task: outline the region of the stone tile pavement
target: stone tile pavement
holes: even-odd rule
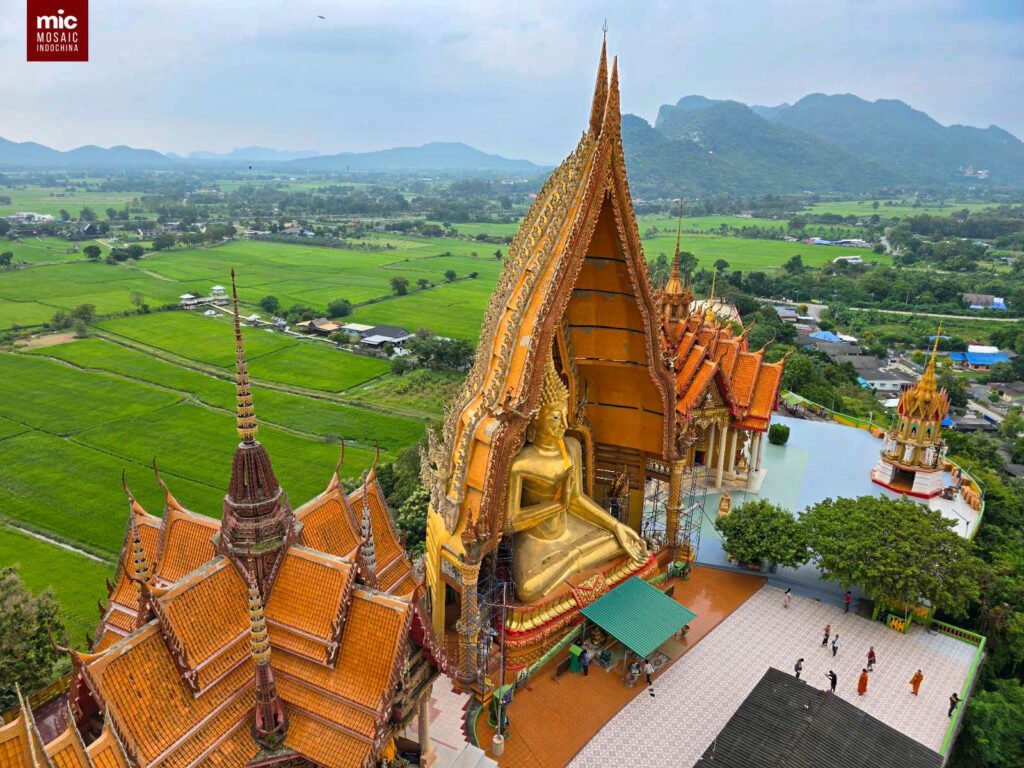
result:
[[[828,688],[827,672],[832,668],[838,676],[837,693],[868,713],[938,752],[947,726],[948,696],[961,690],[976,649],[944,635],[931,635],[915,624],[906,636],[835,606],[796,596],[788,609],[784,608],[781,590],[765,586],[666,671],[654,678],[655,697],[642,695],[629,702],[569,763],[574,768],[595,768],[620,765],[641,765],[647,768],[684,768],[694,764],[770,666],[791,673],[797,658],[804,657],[803,681],[822,689]],[[867,695],[857,696],[856,685],[870,645],[874,646],[878,661],[871,675]],[[841,645],[835,658],[830,649],[819,646],[827,623],[840,635]],[[925,676],[918,698],[912,695],[908,681],[919,667]]]
[[[468,744],[463,732],[464,710],[471,697],[467,694],[456,691],[450,678],[442,675],[433,683],[429,705],[430,726],[430,740],[436,752],[436,768],[448,768]],[[406,736],[413,741],[418,741],[418,717],[414,717],[405,730]]]

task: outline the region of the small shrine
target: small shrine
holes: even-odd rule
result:
[[[941,423],[949,412],[949,398],[945,389],[938,389],[935,368],[939,335],[937,333],[931,357],[923,375],[916,385],[904,391],[898,400],[897,419],[887,432],[879,461],[871,475],[873,482],[895,492],[924,499],[930,499],[942,493],[945,486],[945,445],[941,433]]]

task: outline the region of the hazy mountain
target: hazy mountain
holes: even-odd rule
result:
[[[750,105],[750,109],[756,114],[761,117],[770,120],[774,119],[783,111],[790,108],[791,105],[787,103],[783,103],[775,106]]]
[[[83,146],[66,152],[53,149],[34,142],[17,143],[0,138],[0,165],[14,167],[85,168],[148,168],[164,167],[173,163],[172,159],[153,150],[145,149],[136,149],[125,146],[106,148],[90,145]]]
[[[965,179],[964,169],[986,170],[989,184],[1024,186],[1024,143],[996,125],[985,129],[956,125],[945,127],[926,114],[898,100],[881,100],[869,102],[852,95],[811,94],[774,116],[774,123],[814,135],[860,157],[884,165],[916,184],[943,183]]]
[[[343,153],[289,161],[286,167],[320,171],[379,170],[504,171],[531,173],[539,171],[543,168],[528,161],[511,159],[493,154],[488,154],[462,143],[434,142],[418,147],[403,147],[364,153]]]
[[[258,146],[250,146],[242,148],[237,148],[225,153],[219,153],[203,151],[195,151],[188,154],[186,159],[193,160],[212,160],[258,162],[281,162],[318,156],[320,152],[313,150],[280,150]]]
[[[661,106],[654,128],[635,116],[623,122],[623,140],[633,186],[640,195],[659,196],[729,193],[796,192],[805,190],[854,192],[898,182],[900,177],[873,163],[865,161],[817,137],[777,125],[757,115],[748,107],[737,102],[686,97],[673,106]]]

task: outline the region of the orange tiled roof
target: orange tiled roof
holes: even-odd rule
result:
[[[73,718],[69,717],[65,731],[46,745],[45,752],[56,768],[92,768],[80,735],[74,724]]]
[[[156,570],[156,576],[159,583],[166,584],[175,582],[213,557],[215,553],[211,539],[220,529],[219,521],[187,511],[180,507],[168,505],[160,532],[159,559]]]
[[[373,472],[366,482],[378,569],[376,573],[381,591],[392,591],[394,587],[402,586],[412,571],[412,567],[398,539],[386,500]],[[349,507],[353,514],[361,519],[363,506],[363,487],[361,486],[348,496]],[[407,592],[396,592],[396,594],[409,594],[411,589]]]
[[[340,488],[334,487],[323,494],[299,508],[295,513],[296,518],[304,524],[303,536],[306,545],[314,549],[341,557],[353,555],[359,543],[358,526],[352,513],[348,506],[348,499]]]
[[[87,752],[95,768],[127,768],[127,763],[124,754],[109,725],[109,720],[105,720],[103,730],[100,736],[87,747]]]
[[[339,768],[347,766],[358,768],[365,764],[373,749],[373,743],[342,731],[324,727],[319,721],[296,712],[290,719],[289,727],[285,740],[285,745],[308,757],[320,765],[330,768]]]
[[[250,762],[258,752],[258,745],[254,743],[250,728],[250,720],[245,720],[239,724],[225,736],[221,742],[200,762],[196,764],[196,768],[241,768]]]

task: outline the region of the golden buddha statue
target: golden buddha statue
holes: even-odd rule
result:
[[[636,532],[610,515],[582,491],[582,449],[578,440],[566,436],[568,405],[567,390],[549,359],[542,386],[541,405],[529,428],[526,444],[513,460],[510,474],[506,528],[514,533],[513,574],[517,598],[526,604],[544,597],[571,576],[616,558],[628,556],[640,564],[648,558],[646,545]]]

